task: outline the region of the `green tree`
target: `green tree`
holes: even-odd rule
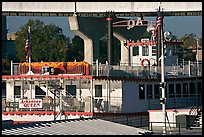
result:
[[[182,37],[181,40],[183,41],[183,45],[181,45],[181,49],[180,52],[182,52],[182,58],[185,60],[195,60],[196,58],[195,52],[193,52],[191,51],[196,49],[196,35],[192,33],[188,34],[184,34],[186,35]]]
[[[10,60],[6,58],[2,58],[2,74],[5,75],[9,75],[10,73]]]
[[[41,21],[39,20],[29,20],[25,25],[20,28],[20,29],[21,30],[16,33],[17,36],[15,42],[17,52],[17,56],[22,63],[23,61],[24,63],[26,54],[25,53],[25,45],[27,37],[28,28],[29,26],[31,27],[30,38],[30,44],[32,61],[66,61],[67,57],[67,47],[69,43],[69,38],[68,38],[63,34],[62,29],[55,25],[54,24],[46,25]]]
[[[72,40],[71,44],[68,45],[68,48],[67,52],[68,56],[67,57],[68,61],[76,61],[74,60],[79,61],[83,61],[84,59],[84,43],[83,39],[78,36],[75,36]]]
[[[101,62],[103,64],[107,63],[105,62],[108,61],[108,50],[107,52],[108,48],[108,35],[106,34],[105,36],[100,39],[99,44],[100,45],[99,49],[100,53],[99,62]],[[113,44],[112,51],[113,49],[112,54],[112,64],[115,64],[113,65],[120,63],[121,55],[121,50],[120,41],[115,37],[113,37]]]

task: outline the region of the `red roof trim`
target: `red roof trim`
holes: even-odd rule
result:
[[[54,115],[54,111],[11,111],[9,112],[2,112],[3,115]],[[71,115],[76,115],[83,116],[81,115],[88,116],[93,116],[93,113],[91,112],[64,112],[64,113],[66,116]],[[59,112],[55,112],[56,116],[58,113]]]
[[[93,76],[85,76],[81,75],[83,76],[73,75],[17,75],[13,76],[9,75],[2,75],[2,79],[4,80],[11,79],[90,79],[91,81],[92,77]]]

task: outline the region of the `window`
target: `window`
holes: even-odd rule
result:
[[[95,85],[95,97],[102,97],[102,85]]]
[[[139,54],[139,46],[134,46],[133,49],[133,56],[138,56]]]
[[[181,97],[181,84],[176,84],[176,97]]]
[[[167,88],[168,84],[165,84],[165,96],[166,98],[170,96],[168,96]]]
[[[149,54],[149,46],[142,46],[142,56],[148,56]]]
[[[198,82],[197,84],[198,88],[197,86],[198,90],[198,95],[201,95],[202,90],[202,86],[201,82]]]
[[[21,86],[14,86],[14,97],[15,97],[19,98],[21,94]]]
[[[5,98],[6,96],[6,82],[2,82],[2,98]]]
[[[42,90],[39,86],[36,85],[35,88],[35,96],[38,97],[43,97],[43,95],[46,95],[46,92]]]
[[[190,94],[191,96],[195,96],[196,92],[195,91],[195,85],[192,81],[190,84]]]
[[[174,96],[174,84],[169,84],[169,98],[173,98]]]
[[[183,97],[187,97],[188,95],[188,83],[183,83]]]
[[[160,91],[159,84],[155,84],[157,85],[154,85],[154,88],[155,98],[160,98]]]
[[[145,85],[143,84],[141,85],[139,85],[139,99],[145,99]]]
[[[147,99],[152,99],[153,98],[153,94],[152,89],[153,91],[152,86],[153,85],[149,84],[147,86]]]
[[[66,85],[66,90],[68,93],[66,94],[70,94],[75,97],[76,97],[76,85]]]
[[[152,48],[152,56],[156,56],[157,54],[157,52],[156,45],[153,45]]]

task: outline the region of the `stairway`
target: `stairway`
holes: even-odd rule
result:
[[[79,110],[80,105],[81,103],[68,92],[66,91],[64,91],[66,95],[66,96],[62,94],[62,97],[63,109],[67,111],[75,111]],[[59,99],[60,97],[60,82],[58,81],[48,81],[48,87],[46,87],[46,84],[45,86],[46,83],[40,83],[40,88],[44,91],[46,91],[47,88],[49,89],[48,92],[48,96],[50,96],[53,100],[55,95],[56,99]]]
[[[202,109],[199,109],[197,115],[195,115],[195,117],[191,125],[190,124],[190,128],[191,130],[197,128],[202,128]]]

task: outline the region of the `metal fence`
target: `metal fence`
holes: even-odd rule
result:
[[[100,64],[102,63],[96,64],[95,63],[92,65],[90,65],[88,74],[95,76],[103,76],[122,77],[142,78],[159,77],[161,76],[161,67],[155,66],[140,66],[116,65]],[[202,62],[199,62],[197,65],[197,62],[183,61],[181,62],[176,63],[178,64],[174,64],[171,66],[165,66],[165,77],[181,77],[198,76],[202,76]],[[13,63],[12,69],[12,75],[18,75],[20,74],[19,69],[19,63]]]
[[[196,129],[198,130],[193,130],[189,129],[189,125],[192,123],[188,122],[184,123],[172,122],[164,123],[166,122],[149,122],[148,130],[151,130],[152,131],[154,135],[202,135],[202,124],[200,124],[200,127]],[[167,128],[163,128],[166,126],[153,126],[154,123],[159,123],[167,126],[165,127]],[[170,126],[169,124],[173,125],[175,126]]]
[[[180,94],[180,97],[177,93],[177,96],[173,95],[175,96],[171,98],[168,97],[166,100],[166,109],[174,109],[185,108],[189,108],[193,106],[198,105],[196,106],[202,105],[202,94],[197,94],[199,95],[193,94]],[[150,99],[148,105],[149,103],[149,109],[155,110],[156,109],[161,109],[161,106],[159,98],[157,99]],[[188,96],[185,96],[186,95]]]

